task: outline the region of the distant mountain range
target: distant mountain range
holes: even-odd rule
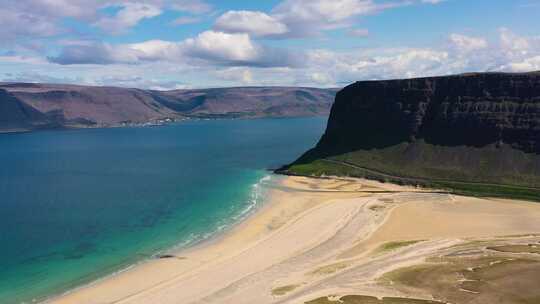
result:
[[[38,129],[104,127],[128,125],[151,124],[188,118],[248,118],[314,116],[327,115],[338,89],[326,89],[295,87],[245,87],[187,90],[159,91],[112,87],[101,87],[55,84],[17,83],[0,83],[0,132],[30,131]]]
[[[326,132],[315,148],[309,151],[293,164],[284,168],[280,172],[305,175],[348,175],[375,178],[381,180],[451,189],[460,193],[479,195],[497,195],[540,200],[540,72],[516,74],[494,73],[477,73],[440,77],[379,81],[363,81],[352,84],[339,92],[332,108]]]

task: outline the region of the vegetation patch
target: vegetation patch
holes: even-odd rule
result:
[[[337,300],[332,300],[328,297],[323,297],[304,303],[309,304],[334,304],[338,303],[345,304],[446,304],[443,302],[433,301],[429,300],[415,299],[408,298],[390,297],[385,297],[381,299],[376,298],[376,297],[360,295],[349,295],[341,297]]]
[[[377,253],[381,253],[395,250],[404,247],[410,246],[418,243],[423,241],[425,240],[412,240],[410,241],[394,241],[385,243],[378,247],[376,251]]]
[[[340,262],[338,263],[337,263],[321,267],[317,269],[310,273],[310,274],[315,275],[326,275],[331,274],[346,268],[350,265],[346,262]]]
[[[385,206],[379,205],[373,205],[369,207],[370,210],[375,211],[375,212],[380,211],[385,209]]]
[[[285,285],[287,286],[283,286],[272,289],[272,295],[277,296],[282,296],[290,292],[299,287],[299,285]]]
[[[516,245],[509,245],[503,248],[509,252],[486,252],[482,255],[474,257],[449,254],[443,257],[429,259],[430,263],[401,269],[386,274],[379,280],[384,284],[391,284],[392,288],[406,292],[414,291],[426,294],[430,294],[434,297],[450,303],[522,303],[527,304],[540,303],[540,289],[537,288],[540,281],[540,257],[530,256],[526,258],[518,258],[510,252],[520,252],[529,249],[524,247],[513,247]],[[468,249],[472,250],[481,250],[486,247],[473,246]],[[502,245],[494,247],[501,249]]]
[[[505,184],[505,179],[498,181],[487,177],[484,183],[482,179],[472,180],[466,176],[457,174],[451,175],[435,174],[433,175],[416,173],[413,167],[409,170],[394,170],[388,167],[375,165],[376,163],[365,161],[352,161],[346,157],[334,157],[331,159],[318,159],[303,163],[295,163],[288,168],[284,172],[288,174],[319,177],[324,176],[342,176],[363,178],[375,180],[382,182],[389,182],[404,185],[412,185],[444,190],[459,195],[482,197],[495,197],[516,199],[534,201],[540,201],[540,188],[529,187],[529,182],[523,182],[523,185],[514,184]],[[532,184],[539,184],[540,180],[531,181]],[[527,181],[531,180],[531,176]]]
[[[530,244],[526,245],[507,245],[491,247],[487,247],[487,249],[496,251],[500,252],[513,253],[527,253],[540,254],[540,245],[536,244]]]

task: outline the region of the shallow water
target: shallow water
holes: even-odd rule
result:
[[[316,143],[324,129],[326,118],[196,121],[152,128],[90,129],[86,130],[37,132],[33,133],[0,135],[0,303],[23,303],[60,293],[118,270],[174,246],[188,246],[207,238],[224,229],[239,219],[261,201],[263,185],[269,173],[265,169],[274,168],[291,161]]]

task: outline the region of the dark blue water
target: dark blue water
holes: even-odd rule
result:
[[[322,133],[326,122],[326,118],[304,118],[300,119],[280,119],[197,121],[153,128],[96,129],[0,135],[0,303],[22,303],[56,294],[118,270],[173,246],[189,246],[223,229],[238,219],[261,200],[260,185],[268,173],[267,168],[274,168],[293,160],[303,152],[314,145]]]

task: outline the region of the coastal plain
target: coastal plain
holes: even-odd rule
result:
[[[191,249],[171,252],[84,287],[47,301],[56,304],[155,303],[308,303],[312,304],[343,303],[538,303],[540,294],[536,285],[540,278],[540,204],[515,200],[465,197],[438,191],[351,178],[279,177],[269,190],[267,201],[259,210],[225,234]]]

